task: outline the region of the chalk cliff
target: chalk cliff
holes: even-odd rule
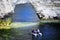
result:
[[[52,17],[54,17],[58,15],[60,16],[60,6],[58,7],[57,5],[60,3],[60,1],[57,1],[55,0],[55,1],[52,1],[52,0],[0,0],[0,18],[3,18],[5,14],[5,15],[8,14],[9,12],[14,12],[15,5],[17,5],[17,4],[31,3],[33,5],[34,8],[35,9],[36,13],[42,13],[43,15],[45,15],[45,18],[49,18],[50,17],[52,18]],[[56,7],[57,6],[57,7]]]
[[[11,12],[14,12],[15,5],[18,4],[22,3],[26,3],[28,1],[22,0],[0,0],[0,18],[1,18],[5,17],[3,16],[6,15]]]

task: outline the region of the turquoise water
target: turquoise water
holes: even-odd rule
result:
[[[37,37],[37,40],[56,40],[60,40],[60,23],[54,23],[56,24],[52,23],[51,24],[49,23],[46,24],[38,26],[37,25],[33,26],[21,27],[13,29],[7,30],[0,30],[0,40],[32,40],[32,36],[31,32],[32,32],[33,29],[39,28],[42,34],[42,36],[41,37]],[[35,37],[33,40],[36,40]]]
[[[16,5],[15,9],[15,13],[13,19],[13,21],[18,22],[35,22],[39,21],[38,17],[37,17],[36,13],[31,4],[24,4],[22,5],[21,3],[20,5]]]

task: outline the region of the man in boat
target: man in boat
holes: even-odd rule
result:
[[[32,40],[40,40],[42,35],[42,34],[39,29],[35,30],[32,30]]]

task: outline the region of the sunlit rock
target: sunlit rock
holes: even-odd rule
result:
[[[5,15],[11,12],[14,12],[15,5],[17,5],[17,4],[31,3],[35,10],[37,14],[37,12],[43,14],[45,16],[44,18],[48,19],[49,17],[52,18],[58,16],[57,14],[59,14],[60,15],[60,13],[58,11],[56,11],[56,9],[58,10],[58,9],[55,7],[55,3],[60,3],[60,2],[57,2],[53,0],[53,1],[52,0],[0,0],[0,18],[3,18],[4,16]],[[56,9],[55,8],[56,8]],[[60,9],[59,10],[60,10]]]
[[[57,9],[59,8],[54,5],[54,0],[53,1],[51,0],[39,0],[37,1],[31,1],[31,3],[35,9],[37,13],[42,14],[45,16],[42,18],[47,19],[52,18],[53,20],[54,17],[58,17],[60,15],[60,13],[55,10],[60,10],[60,9]],[[57,2],[56,4],[58,5]],[[57,15],[58,13],[59,15]],[[59,2],[58,1],[58,3],[59,3]],[[53,10],[53,8],[54,8],[54,9]]]

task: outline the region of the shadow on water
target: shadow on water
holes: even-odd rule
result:
[[[41,30],[42,35],[42,39],[40,40],[60,40],[60,23],[45,23],[47,24],[39,25],[39,29]]]

